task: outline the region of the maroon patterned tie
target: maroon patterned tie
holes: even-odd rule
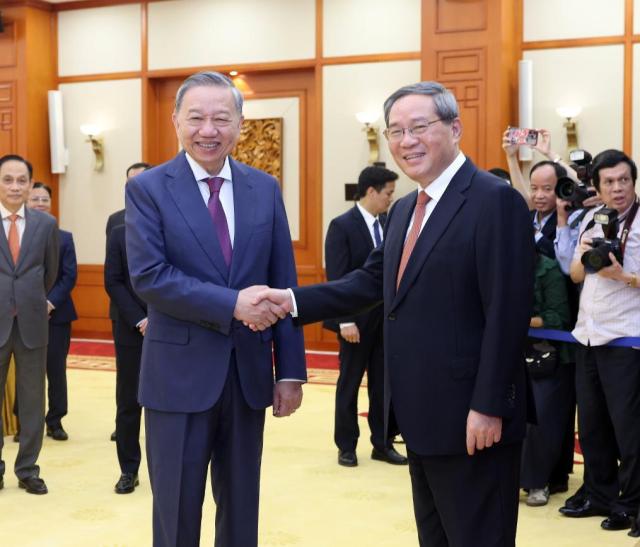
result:
[[[232,249],[227,221],[225,213],[219,198],[220,189],[225,180],[220,177],[213,177],[206,180],[210,190],[210,196],[208,202],[208,209],[216,230],[217,235],[226,265],[229,267],[231,263],[232,253]]]

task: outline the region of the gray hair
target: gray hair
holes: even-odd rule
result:
[[[439,83],[434,81],[425,81],[414,84],[405,86],[399,89],[389,96],[384,103],[384,112],[385,122],[388,128],[389,122],[389,113],[394,103],[398,100],[408,95],[422,95],[431,96],[434,102],[436,113],[441,120],[446,121],[451,121],[459,116],[458,104],[452,92]]]
[[[208,71],[203,71],[192,75],[185,79],[177,91],[175,101],[175,113],[180,110],[184,96],[188,90],[195,87],[210,86],[225,87],[231,89],[236,108],[238,114],[242,114],[243,101],[244,101],[242,93],[236,88],[232,80],[225,75],[218,72]]]

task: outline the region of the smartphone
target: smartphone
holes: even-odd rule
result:
[[[513,127],[509,127],[507,137],[510,144],[515,145],[523,145],[534,146],[537,144],[538,136],[538,131],[533,129],[521,128]]]

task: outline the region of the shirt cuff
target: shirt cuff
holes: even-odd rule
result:
[[[55,310],[56,308],[56,307],[51,301],[47,299],[47,304],[52,308],[50,309]]]
[[[343,323],[339,323],[339,327],[342,329],[343,328],[352,327],[350,326],[354,326],[357,324],[354,322],[347,322]]]
[[[287,288],[288,291],[292,302],[292,309],[290,313],[290,314],[293,318],[297,318],[298,316],[298,310],[296,301],[295,296],[291,288]]]
[[[275,383],[286,382],[297,382],[303,384],[307,382],[304,380],[292,378],[284,378],[279,380]]]

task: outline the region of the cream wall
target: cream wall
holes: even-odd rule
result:
[[[160,69],[181,67],[263,62],[311,58],[315,56],[315,0],[217,0],[174,0],[149,3],[149,69]]]
[[[323,56],[343,56],[347,55],[419,51],[421,47],[421,0],[396,0],[392,2],[387,0],[323,0]]]
[[[58,13],[58,63],[60,76],[132,71],[141,70],[141,8],[139,4],[64,11]]]
[[[73,233],[78,261],[82,264],[101,264],[104,260],[106,220],[111,213],[124,207],[125,168],[141,159],[141,81],[127,80],[67,84],[59,86],[62,92],[65,130],[65,141],[69,151],[69,163],[66,174],[60,176],[60,227]],[[93,152],[78,128],[84,123],[94,123],[102,126],[104,143],[104,170],[100,172],[93,171]]]
[[[282,177],[283,197],[293,241],[299,239],[300,225],[300,135],[299,112],[299,100],[296,96],[287,98],[255,99],[245,101],[243,111],[245,119],[255,119],[276,117],[283,118],[283,155]]]
[[[556,114],[555,108],[559,106],[578,105],[582,107],[582,112],[576,120],[579,138],[579,146],[594,154],[606,148],[622,148],[623,136],[623,47],[619,45],[539,50],[525,52],[523,58],[533,60],[533,115],[534,127],[550,129],[552,136],[552,147],[561,154],[566,148],[565,132],[562,126],[564,120]]]
[[[640,92],[637,91],[633,97],[632,109],[633,113],[632,132],[632,155],[636,164],[640,164]],[[634,61],[633,70],[633,90],[640,90],[640,44],[635,44],[633,50],[633,57]],[[640,195],[640,180],[638,180],[636,187]],[[640,5],[637,5],[638,9],[640,9]]]
[[[386,162],[389,169],[401,173],[390,156],[385,139],[381,132],[384,127],[382,108],[384,100],[393,92],[401,86],[418,81],[420,77],[420,61],[403,61],[399,62],[369,63],[328,66],[323,70],[323,231],[325,235],[331,219],[352,207],[353,203],[344,200],[344,183],[357,182],[358,175],[367,164],[369,156],[369,149],[361,124],[355,119],[355,113],[361,111],[376,111],[381,114],[376,124],[379,128],[380,160]],[[400,197],[416,187],[402,174],[396,186],[396,197]]]
[[[523,33],[525,41],[578,38],[603,36],[620,35],[624,33],[624,0],[524,0]]]

